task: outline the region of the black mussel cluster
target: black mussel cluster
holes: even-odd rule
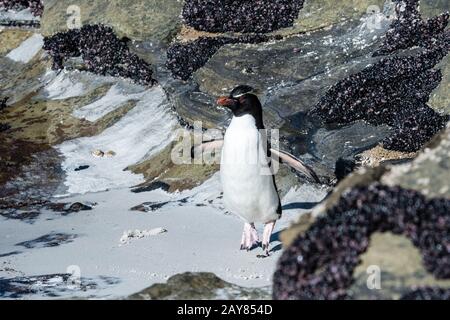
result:
[[[428,199],[417,191],[385,186],[378,183],[374,183],[368,186],[353,188],[341,197],[337,205],[327,211],[327,215],[317,219],[305,234],[301,235],[285,251],[280,259],[274,276],[273,295],[275,299],[340,299],[351,298],[348,294],[347,290],[353,282],[353,271],[360,262],[360,255],[366,251],[369,245],[371,235],[375,232],[391,232],[408,237],[417,248],[422,252],[424,267],[438,279],[450,278],[450,199]]]
[[[413,291],[409,293],[408,293],[401,297],[401,300],[450,300],[450,289],[428,287],[424,287]]]
[[[0,0],[0,8],[4,8],[8,10],[12,9],[13,10],[21,10],[29,7],[34,16],[42,16],[43,10],[44,8],[42,0]]]
[[[193,41],[186,43],[175,43],[171,45],[167,51],[167,59],[166,66],[171,72],[174,78],[185,80],[189,79],[195,71],[204,66],[207,62],[217,51],[221,47],[227,44],[242,43],[261,43],[269,40],[269,37],[262,35],[245,35],[237,37],[201,37]]]
[[[130,51],[127,45],[128,39],[119,39],[115,34],[112,28],[102,25],[86,25],[79,29],[75,29],[53,35],[44,39],[44,49],[53,57],[53,69],[62,69],[64,66],[64,61],[68,58],[81,56],[83,60],[86,70],[100,75],[117,76],[131,79],[137,83],[145,85],[151,85],[156,82],[152,77],[153,71],[150,64],[149,64]]]
[[[344,125],[357,120],[364,120],[375,125],[388,125],[394,128],[394,133],[381,143],[387,149],[408,152],[417,151],[439,131],[444,127],[449,117],[440,115],[426,104],[432,92],[441,82],[442,75],[440,70],[431,69],[446,56],[450,48],[450,32],[443,37],[431,47],[423,50],[414,56],[401,56],[387,57],[358,73],[350,76],[334,85],[311,111],[310,115],[320,117],[324,122]]]
[[[396,14],[397,18],[392,24],[386,35],[381,47],[373,55],[384,55],[392,53],[398,50],[410,48],[416,46],[425,47],[432,47],[437,38],[441,37],[449,21],[449,14],[448,12],[424,21],[419,11],[419,0],[396,0],[397,4],[396,9]]]
[[[186,24],[193,27],[198,30],[212,32],[243,32],[264,33],[273,31],[278,29],[292,26],[300,11],[303,6],[304,0],[248,0],[244,1],[240,0],[186,0],[182,12],[183,17]]]

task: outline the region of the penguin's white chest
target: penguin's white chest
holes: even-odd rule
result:
[[[264,146],[267,142],[262,137],[255,124],[255,119],[250,115],[245,115],[240,117],[234,117],[225,135],[221,159],[221,179],[224,195],[223,194],[225,204],[229,210],[238,215],[248,222],[267,222],[278,219],[277,211],[279,204],[279,198],[273,181],[273,177],[270,169],[267,163],[266,152]]]

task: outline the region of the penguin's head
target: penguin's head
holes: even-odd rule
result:
[[[251,87],[246,85],[239,85],[231,91],[230,96],[219,97],[217,101],[218,105],[230,109],[235,117],[240,117],[248,114],[253,116],[256,122],[259,129],[263,129],[262,116],[262,107],[258,97],[254,94],[255,90]]]

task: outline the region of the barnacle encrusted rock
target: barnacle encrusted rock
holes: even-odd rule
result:
[[[67,9],[74,5],[79,8],[80,18],[81,25],[96,24],[103,24],[111,27],[119,37],[127,37],[131,39],[141,41],[170,42],[171,38],[176,34],[181,27],[181,19],[180,15],[183,3],[178,0],[135,0],[131,1],[115,0],[79,0],[75,1],[69,0],[45,0],[45,6],[44,13],[41,20],[41,31],[44,36],[50,36],[56,33],[67,31],[70,24],[76,16],[76,11]]]
[[[193,27],[198,30],[212,32],[250,32],[263,33],[273,31],[282,28],[292,26],[299,13],[303,5],[304,0],[280,0],[276,1],[268,0],[249,0],[245,1],[235,0],[186,0],[183,9],[183,17],[186,24]]]
[[[310,115],[317,115],[326,123],[346,124],[358,120],[364,120],[375,125],[388,125],[394,128],[394,132],[381,143],[385,149],[407,152],[417,151],[439,131],[444,127],[449,118],[448,116],[442,116],[426,105],[432,92],[439,84],[442,79],[442,71],[430,70],[447,55],[450,48],[450,32],[441,32],[428,47],[415,55],[387,57],[358,73],[352,75],[334,85],[311,111]],[[404,42],[409,46],[415,44],[408,41]]]
[[[167,61],[166,65],[174,77],[184,80],[188,80],[196,70],[204,66],[207,62],[217,51],[221,47],[227,44],[242,43],[261,43],[269,40],[269,37],[262,35],[246,35],[235,38],[229,37],[201,37],[193,41],[186,43],[178,42],[171,45],[167,52]]]
[[[370,169],[361,169],[342,181],[320,206],[316,207],[313,212],[283,233],[280,238],[288,248],[280,266],[281,281],[277,285],[284,290],[291,290],[287,298],[308,298],[299,294],[316,280],[328,285],[328,289],[320,292],[306,291],[311,297],[334,298],[340,297],[397,299],[415,287],[435,286],[447,289],[450,285],[450,245],[448,236],[450,232],[449,208],[450,202],[449,172],[447,166],[450,153],[450,126],[432,140],[413,161],[400,165],[383,165]],[[382,290],[375,292],[367,289],[366,283],[368,275],[365,268],[372,265],[382,266]],[[341,255],[347,255],[346,249],[341,250],[340,243],[349,237],[361,239],[354,251],[363,250],[365,254],[353,253],[346,261]],[[312,262],[312,267],[304,268],[296,260],[300,253],[304,258],[302,243]],[[331,262],[330,256],[336,257],[341,262]],[[401,265],[401,261],[407,261],[407,268]],[[339,269],[337,274],[331,270],[335,267]],[[296,248],[291,251],[290,247],[293,243]],[[325,262],[320,269],[318,262]],[[354,261],[358,267],[351,267]],[[348,242],[347,246],[354,246]]]
[[[145,85],[150,85],[156,83],[152,77],[153,71],[149,64],[130,51],[127,45],[127,39],[119,39],[115,34],[112,28],[101,25],[87,25],[79,29],[74,29],[67,32],[60,33],[44,39],[44,48],[53,58],[53,69],[63,69],[65,60],[69,58],[81,56],[83,60],[85,68],[89,71],[101,75],[119,76],[132,79],[137,83]]]

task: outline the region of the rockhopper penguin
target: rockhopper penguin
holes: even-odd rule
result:
[[[230,124],[225,133],[221,157],[220,172],[221,182],[223,189],[223,197],[225,205],[229,210],[238,215],[245,221],[241,244],[241,250],[250,250],[260,243],[254,223],[260,222],[265,224],[262,240],[262,247],[266,257],[269,253],[270,238],[277,220],[281,217],[282,211],[281,204],[271,167],[270,152],[264,130],[262,107],[259,100],[251,87],[242,85],[235,88],[228,97],[220,97],[216,103],[231,110],[233,117]]]

